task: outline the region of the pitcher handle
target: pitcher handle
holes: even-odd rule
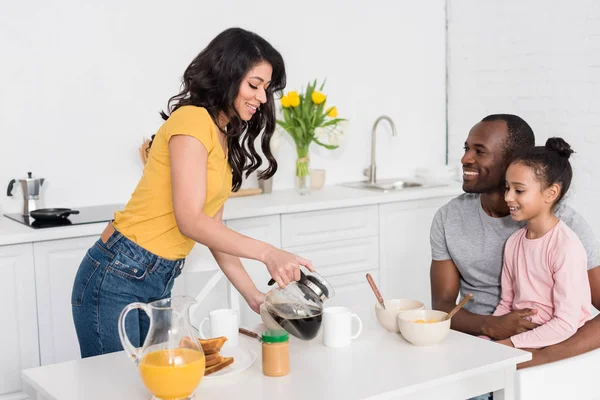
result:
[[[118,327],[120,340],[123,347],[125,351],[131,358],[133,362],[137,365],[141,360],[141,350],[133,346],[127,335],[126,328],[125,329],[126,316],[129,312],[135,309],[141,309],[148,314],[151,319],[151,315],[149,306],[147,304],[139,302],[135,302],[130,304],[124,308],[120,314],[118,321]],[[152,319],[149,323],[152,324]]]

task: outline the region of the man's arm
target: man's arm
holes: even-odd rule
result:
[[[547,347],[543,349],[532,351],[533,356],[532,360],[518,365],[518,369],[539,365],[572,357],[600,348],[600,314],[593,319],[589,321],[577,331],[577,333],[565,341],[555,345]],[[587,271],[590,283],[592,296],[592,302],[598,310],[600,303],[600,266]]]
[[[524,332],[537,327],[537,325],[525,319],[525,316],[533,315],[535,311],[528,309],[514,311],[502,316],[480,315],[469,312],[463,308],[452,317],[450,328],[473,335],[484,335],[497,340],[508,338],[514,334]],[[459,292],[460,275],[453,261],[449,260],[438,261],[432,260],[430,273],[433,309],[449,312],[456,304],[456,300]]]
[[[433,309],[448,312],[456,305],[456,301],[459,293],[460,281],[460,275],[453,261],[449,260],[438,261],[432,260],[430,272],[431,289],[432,297],[432,305]],[[466,333],[474,335],[479,335],[483,334],[481,328],[488,316],[474,314],[462,308],[451,318],[451,328]]]

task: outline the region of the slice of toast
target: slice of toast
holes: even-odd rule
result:
[[[205,376],[217,372],[230,365],[234,362],[234,358],[232,357],[225,357],[220,363],[213,365],[209,367],[207,366],[205,370]]]
[[[215,365],[221,363],[224,359],[223,357],[218,354],[220,353],[213,353],[215,354],[206,355],[205,358],[206,366],[207,368]]]
[[[224,344],[227,340],[227,338],[223,336],[215,338],[207,339],[197,339],[202,347],[204,354],[207,355],[218,353]]]

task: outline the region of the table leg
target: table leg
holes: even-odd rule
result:
[[[503,389],[493,392],[493,400],[515,400],[515,381],[516,365],[505,368],[505,385]]]

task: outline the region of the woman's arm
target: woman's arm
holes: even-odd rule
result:
[[[240,258],[215,250],[210,249],[217,263],[228,279],[242,296],[254,312],[259,313],[259,307],[264,301],[265,295],[257,289],[241,262]],[[222,224],[223,206],[214,217],[214,219]]]
[[[300,278],[299,266],[303,265],[312,270],[311,262],[288,252],[278,249],[271,245],[245,236],[227,228],[221,223],[206,215],[203,210],[206,198],[208,152],[202,143],[196,138],[185,135],[174,135],[169,142],[173,206],[178,227],[182,234],[214,250],[234,256],[257,260],[264,263],[273,279],[282,287]]]

